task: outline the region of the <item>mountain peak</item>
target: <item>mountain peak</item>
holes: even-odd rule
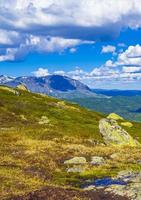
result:
[[[23,77],[18,77],[14,79],[3,79],[6,81],[0,81],[1,84],[4,84],[8,86],[15,87],[22,84],[22,85],[26,85],[26,86],[28,89],[29,90],[36,93],[42,93],[58,97],[58,94],[62,93],[71,92],[83,92],[84,94],[84,91],[89,92],[91,92],[90,88],[84,84],[79,81],[66,76],[58,75],[48,75],[50,76],[40,77],[29,76]]]

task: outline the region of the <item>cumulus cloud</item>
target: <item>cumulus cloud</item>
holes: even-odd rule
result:
[[[78,67],[75,70],[67,72],[63,71],[57,73],[63,75],[69,76],[70,77],[81,81],[87,84],[91,87],[97,87],[95,86],[102,87],[100,86],[107,88],[109,84],[110,86],[113,85],[112,88],[117,87],[116,83],[117,84],[122,85],[123,88],[125,84],[127,87],[129,83],[131,89],[133,84],[137,86],[137,82],[140,86],[141,82],[141,62],[139,62],[140,56],[140,49],[141,49],[140,45],[136,45],[134,46],[129,46],[123,53],[119,53],[118,57],[117,55],[117,60],[113,61],[111,60],[107,60],[104,65],[103,65],[99,67],[94,67],[94,69],[93,70],[89,72],[85,71]]]
[[[71,53],[75,52],[76,46],[86,43],[83,41],[95,41],[100,40],[105,41],[117,37],[123,28],[127,28],[136,29],[141,27],[141,12],[140,1],[136,0],[120,0],[116,1],[110,0],[66,0],[28,0],[0,0],[0,48],[5,48],[3,54],[0,49],[0,61],[8,60],[13,61],[24,56],[32,51],[42,51],[46,52],[63,51],[64,49],[69,48]],[[110,52],[115,51],[112,48]]]
[[[31,72],[35,75],[34,76],[38,77],[42,77],[50,75],[49,74],[49,73],[48,69],[42,68],[40,67],[37,71]]]
[[[116,47],[111,45],[106,45],[108,46],[103,46],[102,49],[102,53],[115,53],[116,49]]]
[[[59,0],[39,0],[1,0],[0,4],[1,14],[3,17],[1,26],[5,23],[6,26],[12,26],[18,29],[23,29],[28,31],[32,29],[40,31],[47,31],[54,36],[58,36],[63,35],[70,38],[70,34],[68,29],[65,29],[65,27],[72,27],[73,36],[72,32],[72,37],[80,35],[83,37],[86,36],[86,32],[82,33],[75,32],[78,28],[82,28],[84,31],[89,30],[97,30],[102,33],[101,27],[105,27],[105,29],[109,30],[109,36],[112,31],[110,29],[111,25],[116,25],[111,27],[117,29],[116,32],[124,26],[132,28],[138,28],[141,24],[140,19],[141,15],[140,2],[137,0],[119,0],[115,2],[112,0],[77,0],[79,1],[71,0]],[[96,32],[87,32],[87,35],[95,36]],[[47,27],[49,29],[43,29],[43,27]]]
[[[140,72],[141,74],[141,67],[123,67],[122,70],[124,73],[131,73]]]
[[[71,48],[70,51],[72,53],[74,53],[78,50],[75,48]]]
[[[22,60],[28,53],[33,52],[38,52],[43,53],[43,52],[47,53],[60,52],[60,53],[64,51],[65,49],[70,48],[70,51],[72,51],[71,48],[72,50],[75,46],[85,44],[91,44],[94,42],[88,41],[83,41],[76,39],[68,39],[57,37],[51,37],[39,36],[27,35],[22,42],[18,47],[14,47],[6,48],[4,52],[0,55],[0,61],[9,61]],[[74,53],[74,50],[73,51]]]
[[[120,65],[129,65],[133,66],[132,65],[136,66],[140,66],[141,64],[141,47],[138,43],[136,46],[129,46],[127,50],[120,54],[119,53],[117,64]]]

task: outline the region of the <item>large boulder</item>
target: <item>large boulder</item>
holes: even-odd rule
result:
[[[139,142],[138,142],[132,138],[128,132],[124,130],[121,126],[119,126],[116,120],[110,119],[105,119],[105,118],[100,120],[99,125],[100,132],[102,135],[106,144],[115,145],[126,145],[135,146],[140,145]]]

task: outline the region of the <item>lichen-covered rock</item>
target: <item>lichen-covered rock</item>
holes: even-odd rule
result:
[[[140,145],[139,142],[138,142],[132,138],[128,132],[124,130],[121,126],[119,126],[116,120],[110,119],[105,119],[105,118],[100,120],[99,125],[100,132],[102,135],[106,144],[115,145],[125,145],[136,146]]]
[[[42,116],[38,123],[41,125],[48,124],[49,124],[50,121],[47,116]]]
[[[129,128],[133,127],[133,124],[130,122],[121,122],[121,125]]]
[[[27,91],[29,91],[27,87],[23,84],[21,84],[16,87],[16,88],[20,90]]]
[[[108,115],[107,119],[120,120],[125,120],[123,118],[115,113],[112,113]]]
[[[82,165],[87,163],[86,158],[84,157],[75,157],[69,160],[67,160],[63,163],[65,164],[72,165],[70,164],[74,165],[78,165],[76,164],[80,165],[81,164]]]
[[[94,156],[93,158],[92,156],[91,163],[93,165],[101,165],[105,163],[105,161],[103,157]]]
[[[85,167],[81,165],[76,165],[72,167],[67,169],[67,172],[70,173],[81,173],[85,171]]]

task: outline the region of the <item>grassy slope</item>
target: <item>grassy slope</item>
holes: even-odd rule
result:
[[[86,172],[79,175],[69,175],[65,172],[65,168],[63,164],[64,160],[68,159],[74,156],[84,156],[89,160],[91,156],[97,155],[106,157],[107,158],[113,153],[117,152],[117,148],[106,147],[100,145],[103,141],[98,129],[99,120],[104,116],[102,115],[82,108],[75,104],[65,103],[53,98],[18,90],[20,91],[20,96],[14,95],[14,90],[0,87],[0,166],[0,199],[11,197],[12,195],[23,194],[30,191],[41,188],[45,185],[67,185],[71,182],[72,183],[78,182],[78,179],[83,178],[99,176],[105,176],[107,173],[114,174],[121,169],[125,169],[125,167],[139,169],[138,165],[134,164],[134,160],[140,157],[141,149],[130,149],[130,154],[133,151],[134,156],[131,160],[131,155],[126,154],[125,151],[129,152],[128,148],[118,150],[124,157],[120,156],[118,162],[117,160],[113,161],[109,160],[105,166],[89,168]],[[141,124],[136,123],[133,128],[129,130],[134,137],[138,136],[141,142]],[[45,124],[40,124],[42,116],[48,117],[49,123]]]
[[[17,194],[40,187],[53,179],[55,170],[59,173],[60,161],[74,153],[69,148],[69,143],[74,143],[74,145],[78,143],[88,143],[90,138],[92,143],[101,142],[102,138],[98,131],[98,120],[102,117],[100,114],[88,111],[77,106],[66,103],[67,104],[62,103],[58,104],[58,100],[50,97],[33,94],[28,92],[20,91],[20,96],[16,96],[11,90],[1,87],[0,90],[0,163],[0,195],[5,196],[12,194]],[[50,122],[47,124],[40,125],[39,122],[42,116],[47,116]],[[66,146],[61,146],[62,142],[66,144]],[[48,180],[47,182],[43,180]]]

